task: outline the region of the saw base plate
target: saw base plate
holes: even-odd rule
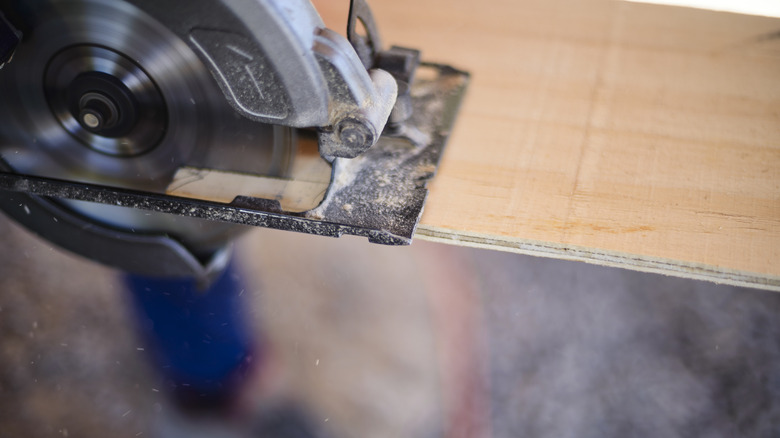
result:
[[[258,197],[238,191],[230,202],[217,202],[212,200],[133,190],[4,172],[0,172],[0,189],[47,197],[79,200],[212,220],[336,237],[347,234],[367,237],[371,242],[394,245],[409,244],[421,216],[428,190],[425,185],[434,175],[469,80],[468,74],[443,65],[421,64],[417,77],[411,88],[413,111],[411,118],[396,126],[389,126],[376,145],[356,159],[335,159],[330,183],[322,200],[316,208],[301,212],[285,211],[279,199]]]

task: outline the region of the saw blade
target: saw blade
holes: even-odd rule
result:
[[[250,121],[238,115],[227,103],[205,66],[186,44],[153,18],[128,2],[112,0],[28,0],[24,1],[0,1],[0,8],[11,14],[24,36],[13,61],[0,72],[0,157],[17,172],[42,177],[163,193],[178,169],[210,156],[216,167],[273,176],[284,175],[292,162],[294,138],[290,130]],[[68,201],[69,207],[102,223],[135,230],[172,234],[197,246],[222,243],[224,235],[235,227],[214,222],[205,225],[202,221],[90,203]]]

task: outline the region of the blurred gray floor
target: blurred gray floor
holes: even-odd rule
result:
[[[408,248],[386,248],[355,238],[330,239],[257,229],[242,239],[237,252],[250,280],[248,309],[272,347],[271,376],[289,396],[301,401],[317,424],[337,437],[780,437],[780,295],[582,264],[417,242]],[[136,335],[114,272],[53,248],[0,216],[3,249],[0,259],[0,437],[115,437],[154,436],[154,425],[170,411]]]
[[[475,255],[475,262],[481,275],[491,347],[492,417],[496,437],[741,437],[780,437],[780,294],[738,288],[574,263],[519,257],[484,252]]]

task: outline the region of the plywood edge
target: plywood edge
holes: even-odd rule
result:
[[[460,246],[502,251],[564,260],[579,261],[602,266],[624,268],[644,272],[708,281],[720,284],[754,288],[780,292],[780,277],[758,273],[741,271],[695,263],[585,247],[524,239],[508,238],[457,231],[422,224],[417,228],[415,239]]]

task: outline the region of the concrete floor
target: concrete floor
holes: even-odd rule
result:
[[[386,248],[352,238],[330,239],[257,229],[241,239],[237,252],[249,279],[247,308],[273,350],[266,372],[278,392],[301,403],[315,424],[337,437],[688,437],[780,436],[780,295],[569,262],[417,242],[408,248]],[[171,411],[139,341],[114,272],[51,247],[0,216],[4,247],[0,265],[0,437],[117,437],[152,436]]]

